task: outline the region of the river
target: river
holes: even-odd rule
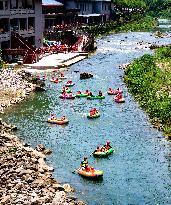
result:
[[[77,189],[76,196],[85,201],[90,205],[130,205],[145,204],[154,205],[159,204],[167,205],[171,204],[171,174],[169,167],[168,155],[170,154],[170,143],[163,138],[163,134],[152,127],[146,114],[139,106],[128,92],[123,80],[123,70],[119,68],[119,64],[128,63],[145,53],[153,53],[148,47],[150,43],[164,44],[171,43],[171,38],[155,38],[152,32],[131,32],[127,33],[115,34],[97,39],[97,51],[88,58],[70,67],[64,74],[76,84],[73,88],[73,93],[79,90],[83,91],[87,89],[91,90],[95,95],[100,89],[107,97],[103,100],[89,100],[84,99],[64,100],[59,99],[59,94],[62,84],[52,84],[47,79],[46,83],[47,91],[43,93],[32,94],[25,102],[8,109],[6,114],[2,118],[8,122],[16,124],[19,129],[17,133],[24,141],[30,144],[34,147],[41,143],[52,150],[53,154],[47,158],[48,163],[54,167],[54,177],[63,183],[69,183]],[[79,166],[83,156],[88,156],[89,163],[95,167],[104,171],[104,175],[103,180],[97,181],[91,181],[83,178],[72,172]],[[90,155],[99,144],[103,145],[106,140],[110,140],[116,151],[106,159],[96,159]],[[122,87],[126,101],[124,104],[116,104],[113,100],[113,96],[108,96],[106,91],[110,87],[115,88]],[[57,116],[66,115],[70,121],[67,126],[51,125],[45,122],[51,112]],[[101,116],[94,120],[88,120],[85,115],[93,106],[100,110]],[[95,77],[85,80],[79,80],[79,73],[85,71],[92,72]],[[142,41],[142,46],[137,43]]]

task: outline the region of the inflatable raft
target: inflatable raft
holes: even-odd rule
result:
[[[121,89],[112,90],[112,89],[107,91],[108,95],[115,95],[123,93],[122,89],[120,88]]]
[[[58,83],[63,82],[61,80],[51,79],[50,81],[54,83]]]
[[[75,85],[75,83],[66,83],[65,86],[67,87],[71,87]]]
[[[64,77],[59,77],[59,79],[64,80],[62,79],[67,79],[67,77],[63,76]]]
[[[124,103],[125,102],[125,98],[123,97],[118,99],[117,97],[114,97],[114,101],[118,103]]]
[[[94,99],[105,99],[105,96],[87,96],[87,99],[91,99],[89,100]]]
[[[75,95],[69,94],[61,94],[59,97],[59,98],[64,99],[74,99],[75,97]]]
[[[89,95],[87,93],[83,93],[79,94],[77,92],[76,97],[87,97]]]
[[[101,151],[96,152],[96,151],[93,152],[93,156],[98,157],[106,157],[112,153],[113,153],[114,149],[113,151],[113,148],[111,148],[103,152]]]
[[[58,125],[66,124],[70,121],[68,119],[64,119],[64,121],[61,117],[61,119],[53,118],[55,119],[49,118],[48,118],[47,122],[54,124],[60,124]]]
[[[78,174],[84,177],[93,179],[94,178],[102,177],[103,175],[103,171],[94,169],[95,168],[89,167],[89,171],[86,171],[84,168],[80,168],[77,170]]]
[[[66,87],[65,90],[66,93],[71,93],[71,89]],[[60,93],[64,92],[63,91],[63,89],[61,89]]]
[[[87,115],[87,118],[91,119],[100,117],[100,114],[97,110],[96,114],[92,115],[91,116],[89,112]]]

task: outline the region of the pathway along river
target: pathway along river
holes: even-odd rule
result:
[[[171,174],[169,170],[169,143],[164,139],[162,134],[152,127],[146,114],[142,111],[129,93],[122,79],[123,75],[123,70],[119,69],[120,64],[131,62],[135,58],[151,52],[148,43],[171,43],[171,38],[164,38],[158,39],[151,33],[135,32],[137,33],[128,33],[116,34],[97,39],[98,50],[87,59],[72,66],[64,74],[70,79],[77,84],[73,89],[74,93],[79,90],[83,91],[87,89],[91,90],[96,94],[100,89],[107,97],[103,100],[87,100],[82,98],[73,100],[63,100],[59,99],[59,90],[63,84],[53,84],[47,81],[47,91],[43,93],[33,94],[27,101],[8,110],[4,117],[6,121],[16,124],[19,129],[18,133],[24,141],[30,143],[33,147],[41,142],[54,153],[48,158],[48,162],[55,168],[54,176],[63,183],[69,183],[77,189],[77,196],[91,205],[106,205],[147,204],[151,205],[162,204],[167,205],[171,204]],[[102,181],[91,181],[72,173],[75,169],[79,167],[80,162],[85,155],[89,157],[89,163],[96,168],[104,170],[104,176]],[[112,144],[116,149],[115,153],[105,159],[94,159],[90,154],[99,144],[103,145],[106,140],[110,140]],[[109,87],[115,88],[122,87],[127,101],[123,104],[116,104],[113,100],[113,96],[108,96],[106,92]],[[51,112],[57,116],[66,115],[70,121],[67,126],[51,125],[45,122]],[[101,113],[101,117],[94,120],[87,120],[86,113],[93,107],[98,108]],[[94,78],[85,80],[79,80],[79,74],[74,71],[90,71],[94,74]],[[142,45],[136,44],[143,40]]]

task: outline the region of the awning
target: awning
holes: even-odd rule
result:
[[[63,6],[63,4],[55,0],[42,0],[42,5],[45,6]]]
[[[84,15],[80,14],[77,16],[82,17],[87,17],[85,18],[92,17],[97,17],[102,15],[100,14],[93,13],[95,14],[90,14]]]

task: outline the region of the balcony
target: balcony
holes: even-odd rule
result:
[[[20,15],[27,14],[25,15],[30,14],[34,14],[35,12],[35,10],[31,9],[10,9],[10,14],[13,15]]]
[[[0,31],[0,42],[5,41],[6,41],[10,40],[10,32],[1,33]]]
[[[18,33],[22,36],[29,36],[36,33],[35,32],[34,28],[33,27],[32,29],[25,30],[27,29],[23,30],[19,30]]]
[[[29,34],[34,34],[35,32],[34,28],[30,28],[29,30],[28,28],[28,34],[31,35]]]
[[[0,17],[3,17],[4,19],[4,16],[9,16],[10,14],[10,10],[0,10]]]

